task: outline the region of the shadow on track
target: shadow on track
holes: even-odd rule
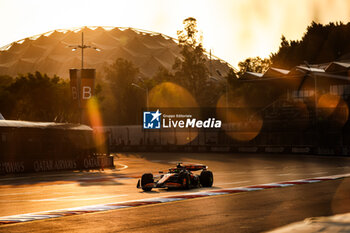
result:
[[[36,173],[32,173],[17,175],[11,175],[0,177],[0,187],[10,186],[11,187],[19,187],[29,185],[51,185],[64,184],[77,183],[82,186],[115,185],[124,185],[120,180],[134,178],[126,174],[120,173],[108,173],[100,171],[95,171],[88,172],[86,171],[64,172]]]

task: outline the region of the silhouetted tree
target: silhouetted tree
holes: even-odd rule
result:
[[[0,112],[5,118],[7,117],[11,117],[10,113],[12,108],[12,99],[11,94],[8,87],[13,83],[14,79],[11,77],[7,75],[1,75],[0,78]]]
[[[283,35],[279,49],[277,53],[272,53],[270,57],[274,67],[289,69],[297,65],[302,64],[305,60],[311,63],[321,63],[333,61],[344,57],[348,60],[350,51],[350,23],[346,24],[340,23],[331,23],[324,25],[318,23],[312,22],[310,26],[307,27],[307,30],[301,40],[294,40],[288,41]]]
[[[71,103],[71,99],[69,83],[56,76],[51,78],[46,75],[39,72],[34,73],[36,74],[29,73],[25,75],[21,75],[14,79],[0,77],[0,110],[6,119],[41,121],[72,122],[76,121],[78,115],[75,108]]]
[[[131,85],[138,82],[139,69],[135,67],[133,63],[129,61],[122,58],[118,58],[113,64],[107,67],[105,71],[106,73],[106,81],[103,86],[104,94],[104,102],[102,105],[102,110],[106,125],[107,124],[135,124],[140,123],[130,116],[136,116],[138,111],[140,111],[141,107],[146,105],[143,103],[145,99],[145,92],[144,92]],[[139,108],[135,107],[140,104]]]
[[[212,84],[208,80],[209,76],[209,72],[205,64],[206,58],[202,45],[201,36],[198,36],[197,23],[195,18],[189,17],[183,21],[184,29],[177,32],[179,41],[179,45],[181,48],[181,58],[176,58],[173,68],[175,72],[174,77],[174,81],[184,87],[191,92],[201,106],[206,106],[210,105],[211,99],[213,93],[208,93],[211,89],[207,86]]]
[[[202,36],[198,34],[197,24],[197,20],[196,19],[192,17],[188,17],[183,21],[184,27],[184,29],[182,30],[178,30],[177,32],[179,43],[180,45],[185,46],[189,46],[193,48],[202,44]]]
[[[152,81],[156,84],[163,83],[161,82],[173,81],[174,79],[174,75],[168,70],[164,67],[159,67],[158,70],[154,76],[153,75]]]
[[[252,72],[263,73],[270,67],[271,63],[270,59],[266,58],[263,59],[259,57],[255,57],[253,58],[248,58],[238,64],[238,65],[240,69],[238,73],[239,76],[243,75],[246,72]]]

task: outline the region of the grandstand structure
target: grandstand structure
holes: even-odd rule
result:
[[[349,108],[350,100],[350,61],[335,61],[324,64],[302,64],[289,70],[271,67],[264,73],[246,72],[241,78],[237,79],[235,85],[250,83],[257,89],[269,87],[280,90],[281,95],[265,106],[248,106],[241,108],[230,108],[226,109],[233,118],[227,120],[219,131],[213,132],[202,130],[195,131],[191,130],[179,133],[179,129],[171,131],[161,130],[145,134],[140,126],[121,126],[105,127],[110,133],[111,141],[115,151],[191,151],[201,152],[205,151],[236,152],[240,153],[244,152],[291,153],[301,153],[333,155],[350,155],[350,112]],[[184,138],[189,141],[181,144],[179,139]]]
[[[272,84],[280,87],[283,86],[288,99],[292,100],[302,101],[313,96],[317,88],[317,94],[320,95],[328,93],[334,95],[340,96],[343,100],[350,100],[350,60],[345,60],[343,61],[335,61],[327,63],[310,65],[302,64],[289,70],[271,67],[264,73],[247,72],[241,77],[240,81],[245,82],[249,82],[260,83],[265,85]]]
[[[69,69],[74,68],[80,68],[81,62],[81,55],[79,51],[73,52],[69,45],[80,44],[81,40],[81,32],[84,32],[85,44],[99,48],[100,51],[90,50],[84,51],[84,64],[85,68],[95,68],[98,74],[102,74],[106,66],[113,63],[118,58],[123,58],[132,62],[139,69],[141,78],[151,78],[161,66],[171,71],[171,69],[176,57],[180,57],[180,49],[176,39],[160,33],[133,28],[117,27],[82,27],[69,29],[55,30],[16,41],[0,48],[0,74],[14,76],[25,73],[38,71],[50,75],[55,75],[67,79],[69,76]],[[213,69],[212,76],[222,80],[232,66],[226,62],[211,54],[206,53],[207,67]]]

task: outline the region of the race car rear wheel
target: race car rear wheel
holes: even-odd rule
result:
[[[186,174],[186,178],[185,176],[186,181],[184,185],[185,190],[186,189],[189,189],[190,188],[190,184],[191,182],[189,174]]]
[[[185,189],[189,189],[190,187],[190,182],[191,182],[189,174],[185,173],[181,173],[180,176],[180,181],[182,185],[183,188]]]
[[[154,181],[153,176],[151,173],[146,173],[142,175],[141,180],[141,188],[145,191],[151,191],[153,186]],[[149,185],[152,184],[152,186]]]
[[[212,187],[213,181],[213,173],[211,171],[205,170],[201,172],[200,177],[200,182],[203,187]]]

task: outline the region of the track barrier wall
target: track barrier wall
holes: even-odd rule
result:
[[[103,168],[114,168],[113,156],[99,156],[97,157],[89,157],[78,159],[49,159],[23,160],[20,159],[11,161],[0,161],[0,174],[28,173],[47,172],[57,171],[78,170],[105,169]]]

